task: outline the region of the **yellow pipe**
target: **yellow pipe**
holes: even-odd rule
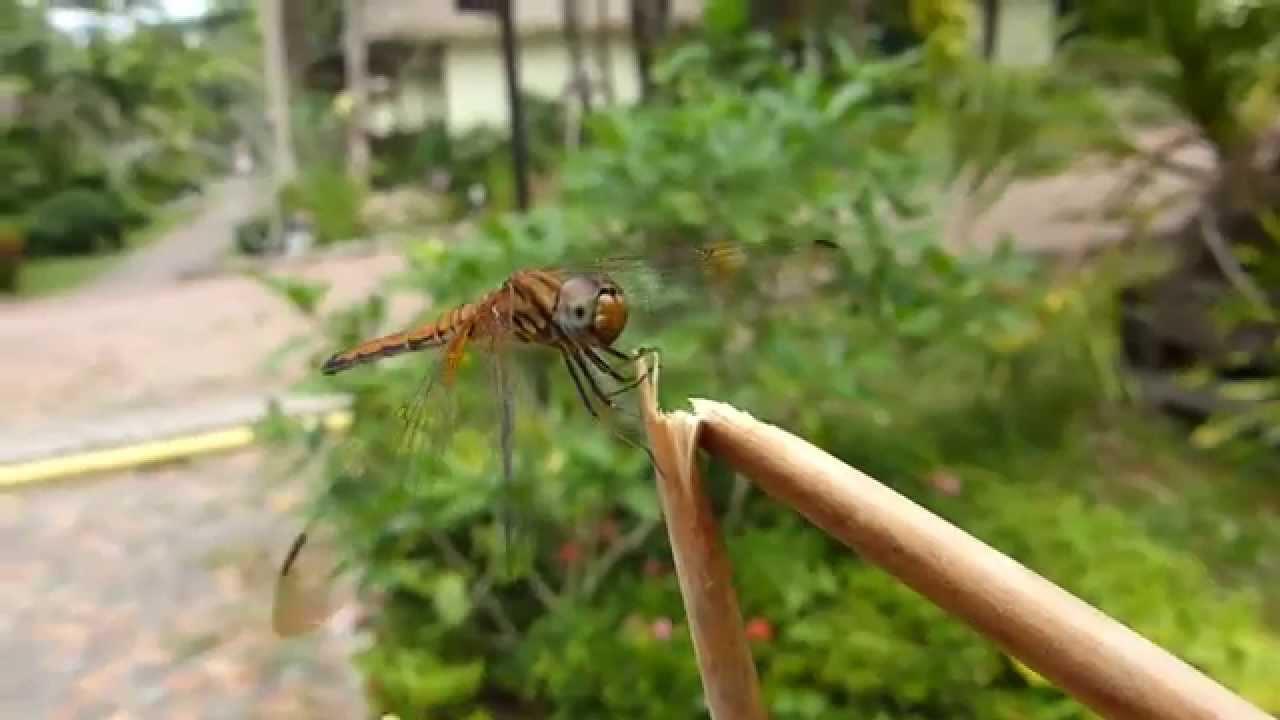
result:
[[[243,447],[253,443],[255,436],[251,423],[238,426],[189,435],[144,442],[129,446],[88,451],[65,456],[0,466],[0,487],[10,487],[89,473],[125,469]],[[319,419],[328,430],[340,430],[349,426],[352,420],[351,413],[346,410],[331,411]]]

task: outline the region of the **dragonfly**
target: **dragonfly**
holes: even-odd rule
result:
[[[657,347],[644,346],[628,351],[617,346],[636,305],[654,305],[652,294],[661,294],[679,274],[692,269],[722,278],[742,267],[745,256],[740,246],[717,244],[669,253],[664,257],[619,256],[581,266],[519,269],[509,275],[498,287],[474,301],[448,309],[427,323],[364,341],[330,356],[320,369],[327,376],[392,357],[417,352],[434,352],[439,358],[434,373],[426,377],[400,419],[410,453],[415,451],[425,416],[440,404],[428,401],[439,388],[452,389],[458,369],[469,348],[484,350],[494,371],[494,386],[500,410],[498,442],[504,483],[511,483],[513,406],[507,349],[513,345],[536,347],[557,353],[582,405],[595,419],[620,409],[619,398],[642,383],[657,364],[651,361],[645,374],[635,370],[638,358],[658,359]],[[317,583],[300,570],[311,536],[306,528],[295,539],[279,571],[273,617],[277,634],[288,636],[312,629],[334,611],[332,605],[316,597]]]

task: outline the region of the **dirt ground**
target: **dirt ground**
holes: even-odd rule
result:
[[[283,386],[301,376],[301,356],[278,373],[268,373],[263,361],[292,338],[311,329],[304,318],[249,277],[213,276],[189,282],[122,289],[109,294],[93,291],[31,302],[0,304],[0,397],[4,399],[0,430],[54,424],[63,419],[98,416],[116,410],[187,401]],[[333,284],[329,302],[338,307],[363,297],[400,266],[399,258],[386,254],[318,261],[299,268],[295,275]]]
[[[127,472],[80,482],[39,487],[0,496],[0,561],[7,589],[0,597],[0,661],[5,669],[0,680],[0,716],[11,718],[87,719],[282,718],[333,720],[363,717],[359,681],[349,661],[353,643],[342,635],[323,632],[286,640],[276,638],[270,628],[271,594],[276,568],[299,525],[287,513],[298,502],[300,485],[266,478],[259,453],[247,452],[148,471]]]

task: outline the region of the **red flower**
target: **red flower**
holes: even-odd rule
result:
[[[963,490],[963,480],[955,474],[945,469],[939,469],[927,476],[927,482],[938,492],[944,495],[951,496],[958,496]]]
[[[753,617],[747,623],[745,627],[745,634],[748,640],[762,642],[770,642],[774,636],[774,630],[772,625],[767,619],[760,617]]]
[[[646,576],[652,578],[662,577],[668,574],[670,570],[667,564],[653,558],[649,558],[644,562],[643,571]]]
[[[559,548],[557,552],[557,559],[562,566],[567,568],[577,566],[582,560],[582,546],[576,541],[570,540],[563,543]]]
[[[596,527],[596,538],[607,545],[610,545],[618,540],[621,534],[618,523],[612,518],[606,518],[598,523]]]
[[[651,633],[655,639],[664,641],[669,640],[672,635],[674,627],[673,622],[668,618],[663,617],[654,620],[650,627]]]

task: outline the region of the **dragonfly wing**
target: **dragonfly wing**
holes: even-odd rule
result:
[[[314,525],[300,532],[290,547],[277,576],[272,609],[272,627],[278,636],[289,637],[309,632],[325,623],[348,600],[341,597],[335,582],[339,564],[338,556],[331,539]]]
[[[293,541],[280,567],[273,596],[272,623],[276,634],[287,637],[306,633],[321,625],[347,602],[336,586],[340,558],[335,540],[319,520],[313,520]],[[446,357],[437,356],[422,369],[411,397],[398,407],[398,424],[392,449],[402,468],[400,477],[409,480],[417,479],[423,467],[422,459],[432,451],[443,447],[452,428],[456,406],[447,387],[452,369]]]
[[[438,457],[444,450],[458,424],[458,404],[455,389],[456,375],[465,353],[466,332],[462,332],[431,360],[427,362],[413,395],[398,409],[399,425],[395,448],[396,455],[402,465],[401,477],[405,482],[414,483],[422,480],[428,458]]]
[[[512,552],[516,526],[515,449],[516,411],[519,382],[519,370],[514,356],[515,298],[513,289],[507,288],[510,295],[493,304],[480,330],[492,395],[494,445],[498,462],[498,491],[497,518],[501,531],[501,549],[509,574],[512,569]]]
[[[650,317],[667,316],[677,308],[705,305],[709,294],[726,285],[748,265],[749,254],[740,246],[728,242],[701,246],[676,244],[658,249],[648,254],[617,255],[569,264],[562,269],[568,272],[606,273],[622,288],[630,306]]]

